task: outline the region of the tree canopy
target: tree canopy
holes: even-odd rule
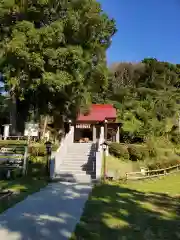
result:
[[[36,117],[44,114],[48,114],[54,116],[60,115],[64,118],[71,117],[75,117],[78,109],[86,106],[91,102],[92,94],[99,91],[107,85],[108,81],[108,73],[106,65],[106,49],[111,45],[111,38],[116,30],[114,20],[109,18],[102,10],[100,4],[94,0],[65,0],[61,1],[53,0],[7,0],[5,1],[0,1],[0,39],[1,55],[0,70],[3,75],[3,81],[5,88],[11,99],[11,104],[12,121],[15,132],[16,126],[16,113],[18,112],[21,118],[27,118],[32,111]]]
[[[179,89],[180,83],[180,66],[166,62],[162,62],[155,59],[148,58],[139,63],[118,63],[114,64],[110,67],[109,82],[108,90],[102,91],[95,95],[94,100],[101,102],[109,102],[115,105],[118,110],[118,120],[123,123],[121,135],[123,141],[143,141],[146,137],[154,135],[155,136],[159,136],[164,135],[173,131],[173,126],[177,126],[178,114],[180,107],[179,103],[180,99],[179,95],[180,91]]]

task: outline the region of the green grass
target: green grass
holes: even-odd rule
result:
[[[110,171],[114,172],[117,175],[115,176],[121,177],[125,177],[127,172],[138,171],[140,171],[139,164],[138,162],[134,162],[129,160],[123,160],[110,155],[110,156],[107,157],[107,170]]]
[[[6,200],[1,201],[0,204],[0,214],[8,208],[11,207],[17,203],[18,202],[23,200],[29,195],[40,190],[42,188],[46,186],[48,182],[46,179],[35,179],[29,178],[25,177],[27,178],[21,178],[14,180],[1,180],[0,183],[0,189],[5,190],[10,190],[17,194],[12,194],[8,201]]]
[[[45,187],[48,183],[47,173],[46,168],[46,158],[44,157],[35,157],[31,156],[29,160],[30,160],[28,167],[27,176],[25,177],[18,178],[10,180],[0,180],[0,189],[6,190],[10,190],[16,193],[10,197],[8,201],[4,200],[0,202],[0,213],[1,213],[8,208],[14,206],[17,202],[21,201],[29,195],[40,190],[41,188]]]
[[[118,240],[176,240],[180,239],[180,175],[173,175],[157,180],[153,180],[142,182],[131,182],[126,184],[114,183],[108,183],[95,186],[89,199],[86,204],[83,216],[82,216],[80,224],[78,224],[72,239],[75,240],[83,239],[90,240],[110,240],[108,239]]]

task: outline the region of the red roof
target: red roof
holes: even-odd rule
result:
[[[116,109],[110,104],[92,104],[89,114],[87,115],[80,114],[77,120],[77,121],[81,121],[85,122],[88,121],[92,122],[97,121],[102,122],[106,119],[111,119],[115,120],[116,118]]]

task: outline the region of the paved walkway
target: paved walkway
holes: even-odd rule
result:
[[[81,216],[85,203],[91,190],[91,186],[79,184],[65,183],[52,183],[45,188],[41,190],[41,191],[30,196],[12,208],[7,210],[5,213],[0,215],[0,239],[5,240],[68,240]]]

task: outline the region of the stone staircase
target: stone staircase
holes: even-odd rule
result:
[[[56,171],[55,175],[55,179],[61,181],[71,182],[90,183],[94,180],[96,179],[96,166],[95,162],[96,158],[96,144],[92,143],[72,143],[63,159],[63,161]]]

